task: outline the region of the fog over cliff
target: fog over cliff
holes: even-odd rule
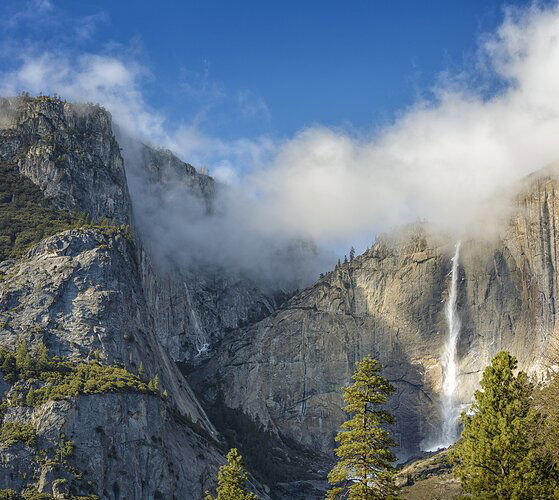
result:
[[[521,177],[559,159],[559,5],[534,6],[521,10],[509,9],[499,30],[480,39],[478,51],[459,73],[440,75],[430,94],[399,114],[391,123],[365,132],[317,125],[306,128],[291,137],[264,137],[224,140],[204,134],[188,117],[176,127],[168,124],[163,114],[148,105],[141,88],[148,70],[127,53],[79,54],[67,49],[49,52],[32,45],[12,55],[17,63],[11,72],[0,75],[0,90],[3,95],[25,90],[35,93],[57,93],[70,100],[98,102],[107,107],[123,132],[151,144],[169,148],[187,163],[206,167],[224,185],[219,187],[214,217],[202,217],[199,205],[175,186],[155,200],[142,188],[141,179],[131,166],[134,156],[129,146],[123,145],[135,206],[142,207],[143,227],[164,253],[183,259],[208,259],[215,264],[250,269],[257,275],[267,268],[272,279],[298,263],[292,275],[304,282],[333,262],[332,249],[350,245],[398,225],[419,219],[427,219],[435,226],[460,238],[464,232],[492,227],[492,222],[506,213],[506,195]]]

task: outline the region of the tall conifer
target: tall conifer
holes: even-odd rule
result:
[[[475,392],[475,401],[469,413],[461,415],[465,430],[451,455],[458,464],[453,471],[461,480],[463,490],[474,498],[516,499],[551,498],[557,476],[552,460],[543,451],[542,432],[542,416],[533,407],[533,387],[524,371],[516,374],[517,360],[506,351],[497,354],[483,373],[480,390]]]
[[[218,475],[217,495],[215,498],[208,492],[205,493],[204,500],[257,500],[258,497],[247,489],[246,484],[248,480],[248,474],[245,469],[243,460],[236,448],[232,448],[226,457],[228,462],[226,465],[221,466]]]
[[[380,407],[396,389],[380,374],[382,367],[372,357],[367,357],[356,363],[356,370],[353,376],[354,384],[344,389],[345,411],[353,416],[342,424],[342,429],[335,438],[339,445],[335,453],[340,459],[328,476],[328,481],[334,486],[327,494],[328,499],[344,498],[364,500],[383,499],[392,498],[395,492],[392,463],[396,460],[390,448],[395,445],[385,425],[394,423],[393,417]]]

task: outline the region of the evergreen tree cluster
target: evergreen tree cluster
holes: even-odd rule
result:
[[[17,344],[15,353],[0,348],[0,367],[4,381],[13,384],[17,382],[30,382],[31,384],[19,384],[18,391],[21,401],[11,401],[10,405],[22,404],[33,407],[41,404],[49,400],[60,400],[70,396],[76,396],[80,394],[95,394],[113,392],[139,392],[151,394],[159,394],[159,381],[156,375],[147,382],[143,381],[140,377],[119,366],[103,365],[97,361],[85,362],[74,362],[55,357],[51,359],[44,344],[39,343],[34,349],[30,349],[27,342],[22,341]],[[6,406],[7,402],[2,400],[2,405]]]
[[[523,371],[516,374],[517,360],[507,352],[499,352],[483,373],[480,390],[475,392],[475,401],[469,412],[462,415],[464,427],[461,438],[451,453],[456,464],[454,474],[460,478],[463,490],[473,498],[486,499],[543,499],[552,498],[559,492],[557,467],[549,450],[545,439],[546,417],[534,405],[534,386]]]

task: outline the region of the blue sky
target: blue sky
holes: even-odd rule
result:
[[[514,187],[520,178],[559,159],[559,5],[556,1],[522,2],[481,0],[411,1],[206,1],[202,2],[6,0],[0,6],[0,94],[54,92],[69,100],[98,102],[109,109],[119,126],[142,140],[169,148],[196,167],[207,167],[212,175],[236,189],[226,226],[250,230],[256,239],[308,237],[331,248],[348,248],[353,242],[361,251],[375,234],[421,218],[458,237],[471,229],[494,227],[488,220],[506,209],[487,202],[504,198],[494,194]]]
[[[19,21],[4,29],[3,37],[15,44],[36,44],[46,50],[60,49],[110,54],[127,52],[149,70],[141,85],[146,101],[172,122],[196,120],[204,130],[227,139],[267,134],[286,136],[312,124],[366,129],[384,124],[420,97],[429,97],[430,89],[444,71],[461,71],[475,55],[480,35],[492,31],[503,20],[503,7],[527,2],[472,0],[417,1],[413,0],[373,0],[237,1],[80,1],[58,0],[29,2],[27,16],[23,16],[25,1],[3,1],[2,17],[9,19],[20,15]],[[73,30],[81,27],[86,33],[72,39]],[[40,4],[50,4],[50,9],[40,16]],[[4,58],[0,70],[12,63]]]

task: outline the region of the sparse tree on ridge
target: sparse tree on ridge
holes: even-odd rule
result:
[[[350,261],[353,261],[355,257],[355,248],[352,246],[350,250],[350,255],[349,253],[350,259]]]
[[[46,347],[42,341],[37,345],[35,356],[36,360],[35,365],[35,371],[40,372],[48,369],[50,362],[48,355],[48,351]]]
[[[395,446],[386,425],[395,423],[393,417],[380,407],[395,390],[394,386],[379,374],[383,368],[378,362],[370,357],[366,357],[361,361],[356,363],[356,370],[353,376],[354,383],[344,389],[345,411],[353,416],[341,425],[342,429],[335,438],[339,445],[335,452],[340,459],[328,476],[329,483],[333,485],[327,495],[327,499],[349,498],[351,500],[370,500],[395,498],[396,489],[394,485],[392,464],[396,459],[390,448]]]
[[[543,416],[533,407],[533,387],[524,371],[516,374],[517,360],[506,351],[497,354],[483,373],[480,390],[476,391],[474,403],[469,414],[462,414],[464,429],[461,437],[451,455],[457,465],[453,471],[460,479],[465,492],[475,498],[515,499],[552,498],[557,480],[557,472],[551,458],[544,450],[542,432]]]
[[[227,457],[228,464],[221,466],[218,475],[217,496],[214,498],[208,491],[204,495],[204,500],[256,500],[259,498],[247,489],[248,474],[244,466],[243,459],[235,447],[228,452]]]

